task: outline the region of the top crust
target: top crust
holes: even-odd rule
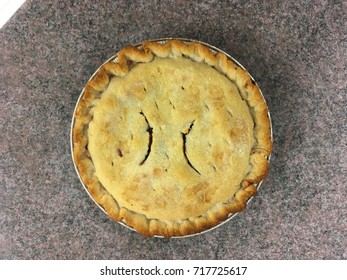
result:
[[[161,43],[148,41],[137,47],[126,47],[119,52],[115,60],[105,63],[87,84],[75,111],[72,135],[74,160],[82,180],[92,197],[113,219],[123,222],[145,236],[184,236],[201,232],[218,224],[232,214],[244,209],[249,198],[255,195],[257,184],[266,176],[272,143],[268,110],[259,88],[246,71],[237,65],[224,54],[212,52],[208,47],[196,42],[187,43],[179,40],[171,40]]]

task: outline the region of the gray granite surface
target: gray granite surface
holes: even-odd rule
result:
[[[325,1],[139,1],[27,1],[0,31],[0,180],[0,259],[347,259],[347,223],[346,219],[347,171],[346,127],[347,87],[346,66],[347,50],[347,2],[335,0]],[[262,89],[270,109],[273,122],[274,144],[270,172],[258,194],[246,210],[224,225],[206,234],[186,239],[147,239],[113,222],[91,200],[81,185],[71,160],[69,143],[70,123],[74,107],[81,90],[89,77],[99,65],[123,46],[140,42],[147,38],[182,37],[201,40],[227,51],[249,70]]]

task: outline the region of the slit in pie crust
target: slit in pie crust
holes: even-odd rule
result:
[[[187,236],[214,227],[225,220],[231,215],[244,209],[248,199],[256,194],[257,186],[266,176],[272,144],[268,109],[259,88],[247,72],[222,52],[212,50],[202,43],[177,40],[167,40],[162,42],[147,41],[136,47],[132,45],[121,50],[114,59],[104,64],[86,85],[76,107],[72,129],[72,144],[73,158],[81,180],[94,200],[101,206],[110,217],[125,224],[145,236]]]

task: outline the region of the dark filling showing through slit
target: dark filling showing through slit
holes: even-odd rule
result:
[[[187,136],[190,132],[191,131],[194,124],[194,120],[190,125],[187,132],[185,133],[181,132],[182,137],[183,141],[183,150],[184,156],[189,166],[196,172],[200,175],[202,174],[193,166],[188,157],[186,151],[186,140]]]
[[[145,163],[149,156],[151,152],[151,148],[153,140],[153,129],[150,125],[148,120],[144,113],[141,110],[140,114],[144,117],[147,124],[147,128],[146,132],[150,133],[149,134],[149,141],[148,145],[147,152],[144,158],[140,163],[139,165],[143,165]]]
[[[147,152],[143,160],[139,163],[140,166],[144,164],[148,158],[151,152],[151,149],[153,141],[153,129],[150,124],[145,114],[141,111],[140,113],[144,118],[147,124],[147,127],[146,132],[148,132],[149,136],[149,138]],[[186,160],[188,164],[194,171],[200,175],[202,174],[192,165],[187,155],[186,147],[187,135],[189,134],[193,127],[194,123],[194,120],[190,125],[187,132],[185,133],[181,132],[183,145],[183,151],[184,157]],[[123,156],[121,153],[121,152],[118,151],[119,156]],[[167,154],[166,154],[168,158],[169,158]]]

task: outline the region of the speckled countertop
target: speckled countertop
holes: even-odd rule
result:
[[[67,1],[27,1],[0,31],[0,160],[0,259],[347,259],[347,175],[347,119],[346,115],[347,97],[346,59],[347,55],[347,4],[342,1],[266,1],[265,5],[257,1],[165,1]],[[81,185],[72,164],[69,143],[70,123],[75,104],[82,88],[97,67],[120,48],[149,38],[182,37],[201,40],[221,48],[233,56],[250,71],[262,89],[271,112],[273,122],[274,144],[270,172],[260,191],[246,210],[224,225],[206,234],[186,239],[146,239],[108,219],[89,197]]]

